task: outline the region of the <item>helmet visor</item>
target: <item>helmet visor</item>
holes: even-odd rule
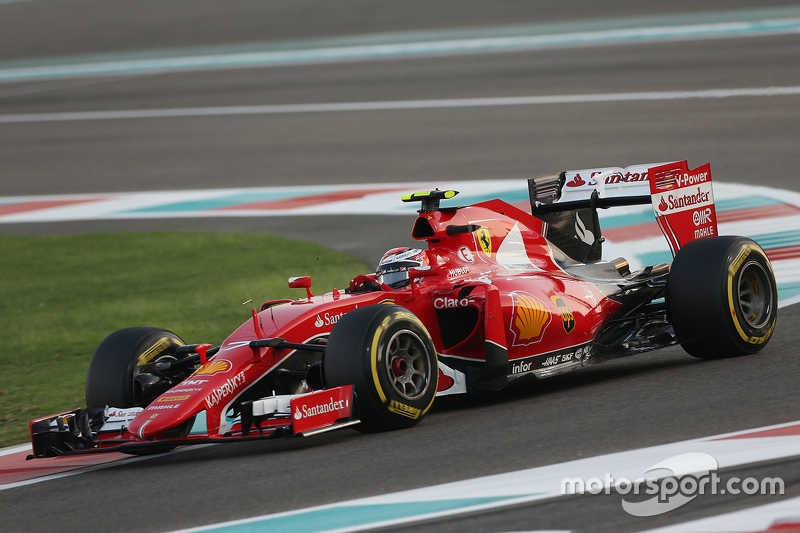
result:
[[[389,272],[378,273],[377,279],[379,283],[383,283],[391,287],[396,288],[407,282],[409,278],[407,268],[401,271]]]

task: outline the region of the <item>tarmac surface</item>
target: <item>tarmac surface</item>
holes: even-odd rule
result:
[[[524,379],[496,395],[440,400],[423,423],[411,430],[365,436],[348,430],[307,440],[208,447],[0,492],[4,531],[108,531],[163,531],[282,511],[800,419],[798,341],[800,307],[782,308],[774,338],[759,355],[731,360],[701,362],[675,347],[537,382]],[[766,97],[365,111],[0,124],[0,196],[130,191],[464,179],[521,178],[568,169],[687,159],[693,168],[711,160],[715,180],[799,190],[800,107],[797,95]],[[796,34],[305,65],[7,83],[0,84],[0,115],[32,113],[305,103],[359,102],[795,86],[800,78],[800,37]],[[250,42],[313,39],[373,33],[575,21],[697,12],[697,2],[586,1],[544,2],[345,2],[80,1],[35,0],[0,4],[0,59],[30,62],[53,57]],[[317,242],[354,254],[371,265],[388,248],[410,243],[411,217],[354,216],[251,219],[161,220],[0,225],[3,233],[61,233],[155,229],[267,232]],[[581,531],[635,531],[757,504],[758,498],[700,502],[644,523],[613,509],[605,498],[570,498],[392,530],[483,532],[554,528]],[[757,468],[785,473],[787,497],[800,495],[797,459]],[[766,7],[760,1],[703,2],[707,11]]]

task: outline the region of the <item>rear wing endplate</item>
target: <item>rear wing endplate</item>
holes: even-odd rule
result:
[[[597,210],[615,207],[652,204],[656,219],[669,244],[673,255],[684,245],[692,240],[717,234],[709,163],[690,171],[686,161],[635,165],[626,168],[612,167],[567,171],[528,179],[528,185],[532,214],[545,222],[543,235],[574,260],[586,263],[600,261],[602,254],[602,239]]]

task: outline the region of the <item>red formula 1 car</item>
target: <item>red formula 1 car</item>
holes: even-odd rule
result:
[[[288,285],[308,291],[304,299],[268,301],[218,347],[207,344],[186,345],[177,335],[165,329],[138,327],[115,331],[100,344],[91,362],[86,383],[87,408],[31,421],[34,457],[117,451],[142,454],[166,451],[178,445],[305,436],[350,426],[367,432],[409,427],[421,422],[437,396],[498,389],[526,373],[543,378],[596,363],[680,343],[691,356],[715,358],[755,353],[766,345],[776,324],[777,292],[772,268],[763,250],[749,238],[717,235],[709,165],[690,171],[684,162],[632,167],[565,172],[529,179],[531,214],[497,199],[463,207],[440,207],[440,200],[453,198],[457,192],[436,190],[408,195],[402,200],[422,203],[412,229],[412,237],[427,244],[426,249],[392,249],[383,257],[376,273],[356,277],[347,289],[313,297],[310,277],[291,278]],[[601,260],[602,239],[597,209],[650,203],[675,255],[672,265],[658,264],[631,271],[625,259]],[[629,194],[640,188],[647,194]]]

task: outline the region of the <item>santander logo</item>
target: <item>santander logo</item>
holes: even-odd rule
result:
[[[567,183],[566,182],[566,186],[571,187],[578,187],[586,184],[586,182],[581,178],[580,174],[576,174],[574,178]]]
[[[301,405],[299,407],[295,412],[293,416],[295,420],[299,420],[306,418],[328,413],[336,412],[347,407],[349,402],[346,400],[340,400],[336,401],[332,398],[326,403],[311,406]]]
[[[660,211],[665,211],[668,209],[668,205],[666,203],[663,197],[662,196],[659,206],[658,206]]]

